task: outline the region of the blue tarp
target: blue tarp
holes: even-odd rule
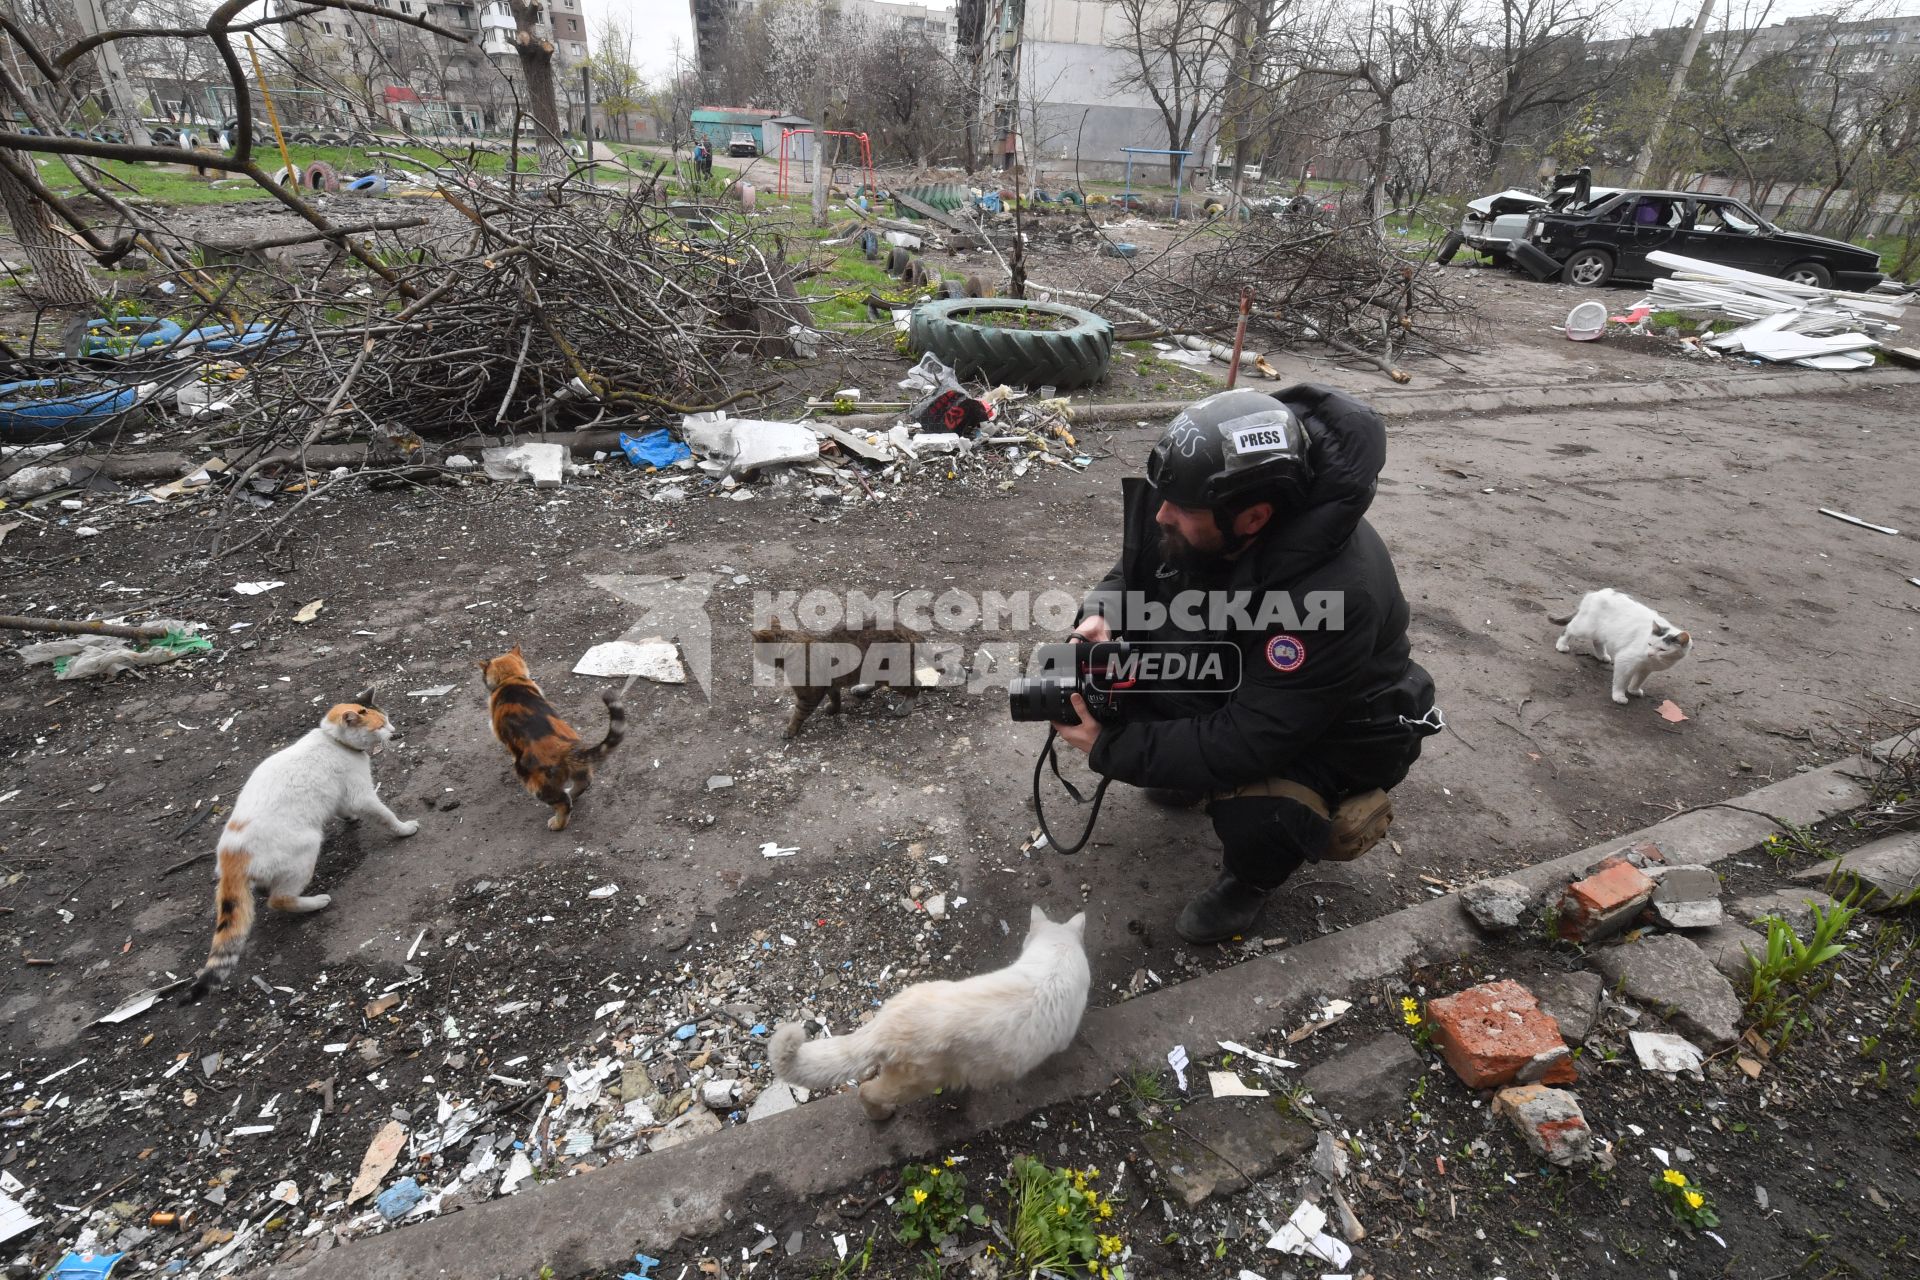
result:
[[[662,428],[638,437],[620,433],[619,440],[621,448],[632,465],[639,467],[651,467],[663,470],[677,462],[691,457],[691,451],[685,444],[672,439],[668,431]]]

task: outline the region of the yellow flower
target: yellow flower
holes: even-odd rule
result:
[[[1062,1203],[1057,1206],[1056,1212],[1058,1216],[1066,1216],[1069,1211],[1069,1205]]]
[[[1097,1205],[1099,1201],[1097,1193],[1093,1190],[1089,1189],[1081,1192],[1089,1204]]]
[[[1111,1218],[1113,1212],[1112,1203],[1103,1201],[1098,1206],[1098,1217],[1103,1220]]]
[[[1102,1254],[1115,1254],[1121,1251],[1122,1245],[1122,1240],[1118,1236],[1101,1235],[1097,1237],[1098,1248]]]
[[[1098,1179],[1101,1175],[1099,1169],[1092,1167],[1088,1167],[1085,1172],[1086,1176],[1091,1179]]]
[[[1700,1209],[1705,1201],[1704,1195],[1694,1190],[1687,1190],[1683,1194],[1689,1208],[1696,1210]]]
[[[928,1197],[927,1191],[923,1189],[917,1188],[912,1192],[915,1205],[924,1204]]]
[[[1685,1187],[1688,1183],[1685,1175],[1677,1170],[1666,1169],[1662,1177],[1666,1183],[1678,1187]]]
[[[1404,997],[1401,1001],[1403,1011],[1408,1014],[1415,1014],[1418,1010],[1418,1002],[1415,998],[1409,997]]]
[[[1409,1026],[1417,1026],[1421,1024],[1423,1020],[1419,1013],[1411,1011],[1406,1011],[1403,1016],[1405,1024]]]
[[[954,1167],[956,1163],[956,1161],[954,1157],[949,1156],[944,1159],[944,1165],[949,1168]]]

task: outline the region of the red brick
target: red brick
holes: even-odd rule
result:
[[[1559,934],[1563,940],[1578,942],[1593,941],[1625,927],[1650,899],[1655,888],[1654,882],[1636,867],[1621,860],[1571,885],[1560,902],[1558,922]]]
[[[1541,1009],[1531,992],[1517,982],[1503,979],[1429,1002],[1428,1009],[1434,1043],[1455,1073],[1472,1088],[1492,1088],[1511,1083],[1537,1055],[1566,1047],[1554,1018]],[[1547,1084],[1572,1083],[1578,1076],[1570,1057],[1548,1070],[1541,1079]]]
[[[1654,866],[1664,865],[1668,860],[1662,848],[1656,843],[1650,841],[1636,844],[1627,849],[1607,855],[1590,869],[1589,875],[1624,863],[1643,869]]]

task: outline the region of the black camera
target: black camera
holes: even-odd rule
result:
[[[1009,685],[1010,717],[1017,722],[1081,723],[1071,703],[1072,694],[1080,693],[1094,719],[1105,725],[1120,722],[1123,713],[1116,704],[1116,695],[1136,682],[1131,678],[1133,646],[1124,639],[1090,642],[1083,639],[1036,646],[1035,665],[1045,674],[1013,679]]]

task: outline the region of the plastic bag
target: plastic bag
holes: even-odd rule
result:
[[[630,463],[637,467],[650,467],[663,470],[693,455],[687,444],[673,440],[668,431],[662,428],[637,437],[623,432],[619,436],[620,447]]]

